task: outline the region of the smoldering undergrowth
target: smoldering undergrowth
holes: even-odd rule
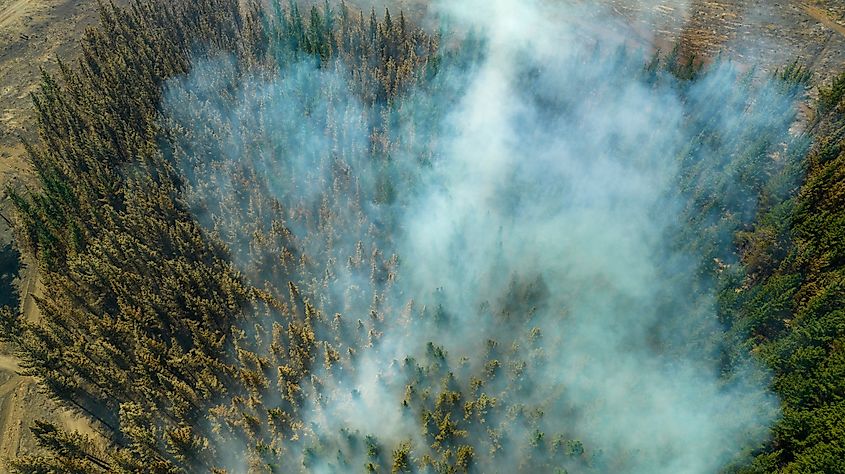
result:
[[[622,40],[583,23],[600,21],[603,15],[591,7],[502,0],[439,6],[439,14],[458,26],[441,48],[423,53],[392,90],[382,94],[354,64],[329,54],[291,54],[297,46],[272,44],[277,57],[265,67],[245,67],[229,56],[206,60],[167,87],[163,123],[170,133],[172,158],[184,175],[184,193],[198,220],[227,246],[236,265],[250,281],[280,299],[301,294],[321,348],[320,358],[291,392],[271,383],[256,392],[253,408],[266,413],[282,407],[298,420],[290,430],[256,430],[233,436],[272,466],[319,472],[428,468],[440,472],[473,469],[480,471],[714,472],[763,443],[778,407],[763,370],[746,357],[725,366],[713,294],[720,272],[738,262],[730,235],[753,218],[760,199],[771,193],[770,180],[789,164],[793,102],[801,89],[780,79],[746,77],[727,61],[709,66],[690,81],[676,78],[671,61],[654,61]],[[269,311],[240,328],[258,356],[270,350],[269,335],[285,318]],[[255,462],[233,451],[230,469],[246,472]],[[292,12],[279,10],[279,29],[295,24]],[[319,10],[315,21],[327,26],[333,13]]]

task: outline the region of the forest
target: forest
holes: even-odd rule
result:
[[[539,472],[572,473],[845,473],[845,74],[818,85],[800,59],[760,78],[724,58],[705,65],[675,50],[650,55],[526,3],[472,1],[478,12],[455,5],[435,27],[396,8],[363,11],[342,2],[242,2],[235,0],[133,0],[128,8],[102,3],[100,23],[81,39],[81,57],[42,77],[34,102],[38,137],[25,143],[38,186],[12,190],[16,247],[3,254],[30,256],[44,286],[38,322],[22,317],[15,294],[0,311],[0,339],[13,347],[22,367],[57,403],[89,419],[100,437],[62,428],[48,419],[29,427],[40,447],[6,466],[13,473]],[[813,101],[810,117],[799,118],[799,102]]]

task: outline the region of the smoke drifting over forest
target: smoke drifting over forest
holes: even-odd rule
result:
[[[226,55],[198,61],[190,75],[169,81],[165,98],[165,125],[181,134],[174,152],[185,176],[186,198],[199,221],[226,244],[238,269],[259,287],[287,289],[288,279],[343,336],[327,336],[338,349],[339,364],[316,369],[302,388],[301,426],[283,466],[321,472],[344,472],[407,449],[416,459],[442,451],[441,444],[473,446],[472,463],[483,472],[511,472],[555,464],[572,472],[712,473],[764,443],[778,413],[766,370],[741,356],[726,364],[715,307],[714,274],[735,262],[731,233],[754,217],[761,184],[751,178],[750,168],[776,173],[789,162],[771,158],[791,141],[793,90],[771,78],[747,78],[728,63],[714,64],[691,79],[680,79],[664,64],[650,66],[650,52],[638,51],[621,35],[603,35],[601,7],[554,2],[474,1],[440,2],[432,10],[433,19],[463,38],[457,45],[442,44],[437,62],[428,61],[432,81],[412,85],[386,104],[362,98],[348,64],[299,55],[277,71],[245,71]],[[278,237],[308,258],[282,258],[249,235],[256,229]],[[484,394],[492,412],[464,404]],[[441,395],[459,393],[462,401],[451,408]],[[464,420],[442,440],[443,424]],[[233,454],[235,472],[248,470]],[[250,323],[243,328],[249,339],[257,329]]]

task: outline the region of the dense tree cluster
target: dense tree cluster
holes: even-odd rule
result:
[[[38,377],[57,400],[93,418],[114,444],[103,452],[82,435],[66,433],[45,422],[32,431],[49,454],[28,456],[13,462],[19,472],[172,472],[219,469],[233,461],[226,431],[251,440],[266,439],[269,432],[287,433],[296,425],[295,408],[302,396],[298,384],[318,358],[328,365],[338,357],[329,343],[317,340],[313,328],[319,315],[292,282],[272,294],[249,284],[228,261],[226,246],[202,230],[180,197],[183,183],[164,144],[168,135],[160,126],[160,106],[164,81],[186,72],[203,57],[233,56],[239,67],[269,70],[297,55],[342,60],[359,65],[355,72],[363,100],[386,102],[417,72],[436,48],[436,40],[407,25],[404,18],[353,16],[344,5],[336,16],[327,6],[304,19],[295,4],[273,16],[258,7],[243,12],[237,2],[212,0],[196,2],[134,2],[128,10],[102,5],[101,26],[87,33],[78,67],[61,66],[59,78],[44,74],[41,90],[33,96],[39,119],[40,143],[27,146],[42,187],[27,194],[12,194],[19,211],[20,246],[36,257],[46,296],[38,301],[43,320],[29,324],[11,311],[4,311],[4,337],[16,346],[26,373]],[[259,395],[269,389],[282,391],[284,400],[271,407],[263,406]],[[248,450],[246,462],[261,466],[261,443]],[[264,330],[248,338],[238,327],[262,324]]]
[[[745,270],[736,274],[722,297],[723,316],[730,322],[741,347],[754,352],[775,371],[773,387],[782,399],[783,418],[775,425],[773,441],[744,472],[842,472],[845,468],[845,376],[845,361],[842,350],[845,339],[845,273],[845,200],[845,159],[843,133],[845,118],[845,76],[840,76],[828,86],[822,88],[811,130],[817,138],[802,167],[791,174],[802,183],[799,192],[785,200],[773,202],[747,232],[739,234]]]
[[[454,316],[437,304],[421,304],[399,289],[401,260],[393,243],[396,216],[425,168],[436,160],[438,134],[426,129],[446,115],[425,91],[458,100],[461,83],[450,76],[472,68],[484,48],[471,34],[448,48],[400,14],[359,13],[340,3],[305,9],[295,2],[244,6],[233,0],[137,1],[127,11],[103,5],[101,26],[87,34],[78,66],[62,65],[57,78],[44,74],[41,90],[32,97],[38,113],[40,141],[27,145],[41,187],[15,195],[20,247],[35,258],[47,292],[38,302],[43,319],[30,323],[11,310],[2,311],[2,336],[16,347],[26,373],[36,376],[57,401],[91,418],[107,440],[107,446],[44,421],[31,428],[43,450],[13,461],[15,472],[271,472],[315,470],[390,472],[489,472],[506,456],[520,470],[546,472],[625,470],[627,453],[606,453],[546,417],[546,401],[529,397],[548,362],[547,348],[560,344],[559,335],[543,333],[535,317],[551,293],[541,275],[490,275],[508,290],[477,310],[494,326],[482,352],[472,358],[451,356],[437,341],[425,341],[421,356],[383,362],[392,377],[375,375],[372,383],[400,392],[404,421],[419,427],[416,436],[401,440],[342,427],[338,436],[326,436],[311,418],[339,397],[354,406],[362,396],[349,381],[386,333],[435,326],[448,328]],[[694,299],[717,281],[711,262],[730,267],[730,256],[718,252],[714,243],[738,233],[747,276],[727,275],[743,287],[722,299],[738,350],[724,355],[727,373],[734,356],[751,347],[778,371],[775,387],[785,396],[786,418],[779,424],[773,453],[757,457],[762,470],[795,464],[825,471],[835,464],[837,434],[812,423],[836,425],[836,373],[838,272],[841,268],[837,199],[843,80],[822,94],[821,140],[810,156],[809,176],[798,198],[789,199],[799,172],[793,166],[804,142],[790,144],[782,161],[769,159],[781,144],[775,132],[794,118],[789,111],[771,107],[750,81],[739,84],[733,103],[696,105],[695,67],[673,56],[630,71],[655,86],[669,80],[699,112],[688,124],[696,137],[683,154],[681,192],[689,225],[675,230],[674,240],[702,255],[699,278],[689,285]],[[724,107],[741,116],[751,109],[771,120],[750,125],[736,137],[713,132]],[[797,98],[808,76],[794,65],[772,83]],[[704,161],[715,152],[733,158],[714,168]],[[759,202],[770,212],[749,232]],[[679,310],[666,307],[667,322]],[[757,337],[743,346],[748,330]],[[721,337],[707,334],[705,345]]]

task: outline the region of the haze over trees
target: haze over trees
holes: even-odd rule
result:
[[[84,37],[82,58],[45,77],[34,99],[40,139],[27,145],[40,187],[14,195],[18,247],[35,260],[46,291],[38,303],[43,320],[26,323],[11,304],[2,310],[2,337],[14,346],[23,366],[58,402],[92,419],[107,444],[45,422],[30,427],[42,450],[12,461],[13,472],[643,472],[839,472],[845,469],[842,393],[843,283],[843,77],[823,88],[807,133],[790,134],[810,74],[797,63],[761,80],[724,60],[702,68],[675,53],[650,57],[598,39],[574,40],[563,51],[534,7],[506,11],[533,27],[506,28],[500,1],[471,13],[457,8],[437,32],[421,28],[399,11],[363,12],[341,3],[243,5],[233,0],[135,1],[127,11],[104,4],[100,26]]]

